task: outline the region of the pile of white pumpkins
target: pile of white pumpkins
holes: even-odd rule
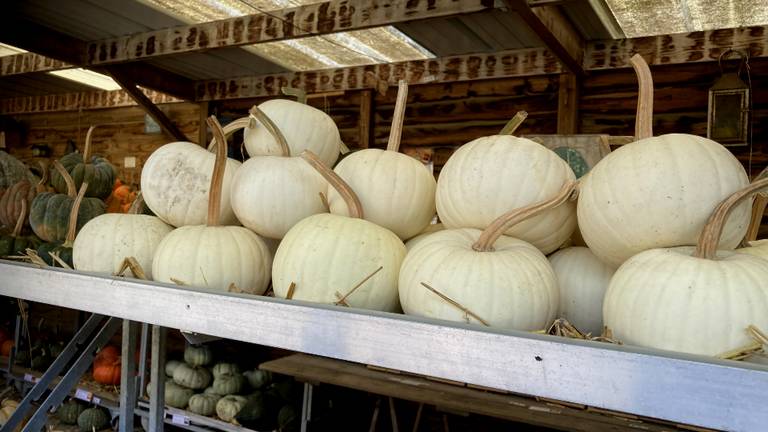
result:
[[[387,149],[364,149],[347,154],[336,164],[342,146],[337,126],[325,112],[291,100],[271,100],[251,109],[249,116],[221,129],[215,119],[208,119],[215,136],[210,149],[188,142],[173,142],[158,149],[146,160],[141,177],[142,196],[155,215],[101,215],[87,224],[75,240],[74,261],[76,269],[113,274],[128,255],[136,258],[151,279],[183,287],[262,295],[271,283],[276,297],[415,315],[513,330],[533,331],[546,328],[557,316],[564,316],[583,331],[597,335],[607,326],[622,343],[713,356],[749,343],[747,325],[768,329],[768,260],[741,252],[768,253],[759,246],[733,252],[743,239],[751,218],[751,197],[765,182],[752,186],[740,162],[720,144],[694,135],[676,134],[651,137],[652,84],[646,63],[634,58],[641,86],[636,140],[606,156],[578,181],[569,165],[550,149],[529,140],[508,135],[483,136],[460,147],[445,164],[437,182],[424,164],[398,151],[408,89],[401,81]],[[244,128],[244,143],[250,158],[243,163],[226,158],[225,134]],[[578,230],[588,246],[562,248]],[[742,196],[717,206],[740,190]],[[430,224],[436,212],[442,224]]]

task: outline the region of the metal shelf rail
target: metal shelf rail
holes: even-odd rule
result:
[[[521,332],[505,331],[407,316],[261,297],[217,293],[129,279],[105,277],[59,269],[41,269],[30,265],[2,262],[0,266],[0,295],[8,296],[161,326],[441,378],[703,427],[739,431],[763,430],[768,418],[764,403],[768,398],[768,367],[667,352],[573,340]]]

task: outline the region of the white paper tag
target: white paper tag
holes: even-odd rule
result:
[[[34,383],[35,383],[40,380],[31,374],[27,373],[24,376],[24,381]]]
[[[88,402],[91,402],[93,399],[93,394],[90,392],[80,388],[77,388],[75,394],[75,398],[78,399]]]
[[[92,403],[99,405],[101,403],[101,399],[99,397],[93,396],[92,399]]]
[[[171,420],[172,424],[185,425],[189,425],[190,421],[189,417],[182,415],[176,414],[172,414]]]

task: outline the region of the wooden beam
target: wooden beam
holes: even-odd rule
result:
[[[704,62],[717,61],[721,53],[727,49],[735,49],[747,51],[751,58],[768,56],[768,26],[749,27],[715,30],[628,39],[597,41],[591,43],[587,46],[584,64],[587,70],[597,70],[630,67],[629,60],[636,53],[640,53],[649,65],[657,65]]]
[[[199,105],[198,136],[198,144],[202,145],[206,145],[208,142],[208,130],[206,120],[209,115],[210,106],[210,102],[201,102]]]
[[[359,66],[310,72],[297,72],[220,80],[203,81],[197,84],[196,97],[198,101],[261,97],[280,95],[280,87],[292,87],[302,89],[308,93],[316,93],[343,90],[359,90],[373,88],[376,84],[369,74],[394,86],[402,78],[411,84],[444,83],[495,78],[538,75],[561,73],[561,68],[556,58],[546,49],[536,48],[500,52],[492,54],[478,54],[454,56],[427,60],[419,60],[385,64]]]
[[[579,95],[579,81],[577,77],[570,73],[564,73],[560,75],[559,83],[558,106],[557,133],[564,135],[578,134],[579,125],[578,105]]]
[[[195,81],[174,73],[146,63],[130,63],[132,64],[115,65],[107,67],[93,68],[95,71],[108,74],[112,71],[117,70],[122,74],[133,78],[137,85],[154,90],[166,93],[175,97],[186,100],[193,101],[195,96]]]
[[[585,46],[585,41],[579,32],[557,6],[544,6],[532,8],[526,0],[504,0],[514,12],[518,13],[533,31],[541,38],[544,43],[557,57],[570,72],[579,77],[584,75],[583,63]]]
[[[133,77],[126,73],[121,68],[109,68],[108,71],[112,77],[136,102],[140,106],[158,123],[165,132],[178,141],[188,141],[187,137],[178,128],[138,87]]]
[[[30,96],[0,99],[0,115],[12,115],[51,112],[73,111],[91,109],[102,109],[133,106],[138,105],[128,93],[122,90],[114,91],[100,91]],[[156,104],[184,102],[182,100],[157,91],[143,89],[143,91],[152,102]]]
[[[73,68],[74,66],[68,63],[38,54],[34,53],[23,53],[0,57],[0,77],[5,76],[24,74],[39,72],[46,72]]]
[[[88,43],[87,60],[88,65],[97,65],[139,60],[167,55],[194,52],[224,47],[232,47],[361,29],[431,18],[482,11],[493,8],[496,3],[492,0],[330,0],[325,2],[306,5],[270,12],[232,18],[198,24],[166,28]]]
[[[367,89],[360,92],[360,105],[359,128],[359,136],[358,147],[364,149],[369,148],[372,137],[373,104],[373,90]]]

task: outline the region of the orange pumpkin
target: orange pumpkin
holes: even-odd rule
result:
[[[121,356],[121,352],[119,348],[113,345],[106,345],[99,351],[96,357],[97,358],[113,359],[113,360],[117,359]]]
[[[119,182],[119,179],[111,194],[106,201],[107,207],[107,213],[126,213],[131,204],[136,199],[136,192],[132,192],[130,187]]]
[[[9,339],[10,340],[5,340],[0,346],[0,355],[5,356],[9,356],[12,348],[14,345],[14,341]]]
[[[121,372],[121,362],[119,358],[116,360],[112,360],[108,361],[103,359],[100,364],[94,364],[93,377],[96,382],[107,385],[116,385],[120,384]]]

